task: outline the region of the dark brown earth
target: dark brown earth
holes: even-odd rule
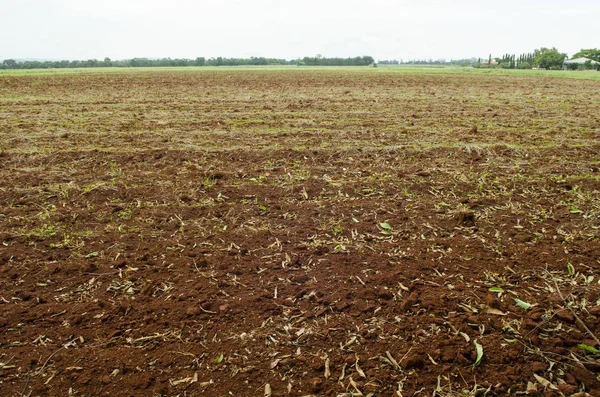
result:
[[[331,71],[292,70],[142,71],[0,76],[0,394],[4,396],[258,396],[301,396],[526,395],[541,396],[600,395],[600,242],[600,107],[599,82],[532,77],[455,74],[419,74],[350,69]]]

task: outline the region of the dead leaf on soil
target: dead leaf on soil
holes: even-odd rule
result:
[[[214,382],[211,378],[211,380],[203,382],[200,382],[198,385],[202,388],[208,387],[210,385],[214,384]]]
[[[280,359],[277,359],[273,360],[270,364],[270,369],[273,369],[277,367],[277,366],[281,360]]]
[[[547,388],[553,390],[558,390],[558,387],[557,387],[549,381],[546,379],[536,374],[534,374],[535,379],[537,380],[539,384],[540,384],[545,388]]]
[[[351,337],[349,341],[348,341],[343,345],[341,347],[342,351],[343,350],[349,347],[356,342],[357,338],[358,337],[355,336]]]
[[[501,316],[505,316],[508,314],[506,313],[501,311],[501,310],[489,307],[485,309],[485,313],[488,314]]]
[[[396,370],[400,370],[400,366],[389,351],[386,351],[386,354],[387,358],[394,368]]]
[[[528,382],[526,390],[526,394],[536,394],[538,391],[537,386],[538,385],[531,382]]]
[[[345,370],[347,366],[347,363],[344,363],[342,367],[340,377],[339,375],[338,381],[343,381],[343,380],[345,376]]]
[[[359,363],[359,358],[357,355],[355,363],[355,368],[360,377],[365,378],[366,378],[366,376],[363,370],[360,368]]]
[[[364,396],[364,395],[360,390],[358,387],[357,383],[351,378],[353,377],[349,377],[349,385],[352,386],[355,390],[358,396]]]
[[[188,384],[194,383],[198,381],[198,374],[196,373],[195,372],[193,376],[184,378],[176,381],[170,380],[169,381],[172,386],[175,386],[184,383],[190,383]]]
[[[438,364],[433,358],[430,354],[427,354],[428,358],[433,365],[438,365]]]

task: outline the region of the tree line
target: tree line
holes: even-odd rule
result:
[[[315,57],[304,57],[300,62],[299,60],[298,65],[303,66],[303,65],[310,66],[369,66],[375,64],[374,58],[370,56],[366,56],[349,58],[325,58],[319,55]]]
[[[534,68],[554,70],[562,69],[565,61],[569,58],[566,53],[563,53],[554,47],[550,48],[543,47],[532,52],[522,54],[517,57],[515,54],[505,54],[500,58],[495,58],[489,57],[487,62],[482,62],[480,58],[474,67],[496,67],[506,69],[530,69]],[[589,69],[598,68],[600,65],[594,65],[592,61],[600,62],[600,49],[583,49],[573,55],[570,59],[574,59],[584,57],[590,60],[582,65],[574,64],[567,64],[569,69]]]
[[[158,59],[146,58],[135,58],[123,60],[112,60],[108,57],[103,60],[92,59],[86,60],[39,61],[35,60],[18,61],[13,59],[7,59],[0,63],[0,69],[49,69],[82,68],[121,67],[178,67],[201,66],[254,66],[281,65],[314,66],[369,66],[375,63],[374,59],[370,56],[342,58],[330,58],[319,56],[313,57],[305,57],[301,59],[288,60],[284,59],[259,57],[241,58],[230,58],[220,57],[212,58],[198,57],[194,59],[178,58],[162,58]]]
[[[33,60],[18,61],[13,59],[7,59],[0,63],[0,69],[45,69],[119,67],[178,67],[201,66],[249,66],[286,65],[309,66],[367,66],[379,64],[384,65],[411,65],[454,66],[484,68],[523,69],[539,68],[544,69],[561,69],[565,60],[568,59],[567,54],[559,52],[556,48],[547,48],[543,47],[532,52],[517,55],[508,53],[498,57],[494,57],[490,54],[487,59],[473,58],[450,60],[440,59],[404,60],[380,60],[376,62],[372,56],[361,56],[345,58],[316,56],[289,60],[277,58],[254,57],[246,58],[228,58],[220,57],[212,58],[198,57],[194,59],[178,58],[136,58],[121,60],[112,60],[108,57],[103,60],[92,59],[86,60],[39,61]],[[600,49],[583,49],[573,55],[571,59],[584,57],[600,63]],[[600,68],[600,65],[587,62],[582,65],[574,64],[567,64],[568,69],[587,69]]]
[[[566,53],[562,53],[555,48],[548,48],[542,47],[531,52],[518,55],[509,53],[504,54],[500,57],[494,57],[490,54],[487,59],[477,58],[458,59],[454,60],[436,59],[427,59],[403,61],[404,60],[379,60],[377,64],[386,65],[402,65],[455,66],[482,68],[523,69],[541,68],[539,69],[562,69],[565,60],[569,59]],[[573,55],[570,59],[574,59],[584,57],[596,62],[600,62],[600,49],[592,48],[594,49],[583,49]],[[597,68],[600,66],[591,62],[587,62],[582,65],[574,64],[567,64],[567,69],[590,69]]]

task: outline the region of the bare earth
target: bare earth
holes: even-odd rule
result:
[[[538,396],[600,395],[600,194],[600,83],[594,81],[460,74],[406,74],[381,70],[291,70],[150,71],[0,76],[0,394],[4,396],[384,396],[527,395]]]

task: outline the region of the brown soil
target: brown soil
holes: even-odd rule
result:
[[[227,70],[194,72],[173,70],[156,72],[108,72],[12,76],[0,75],[0,388],[2,395],[244,396],[431,395],[570,395],[581,391],[600,396],[600,359],[593,351],[600,336],[600,156],[600,82],[461,74],[421,75],[380,71]],[[477,366],[477,346],[484,350]]]

